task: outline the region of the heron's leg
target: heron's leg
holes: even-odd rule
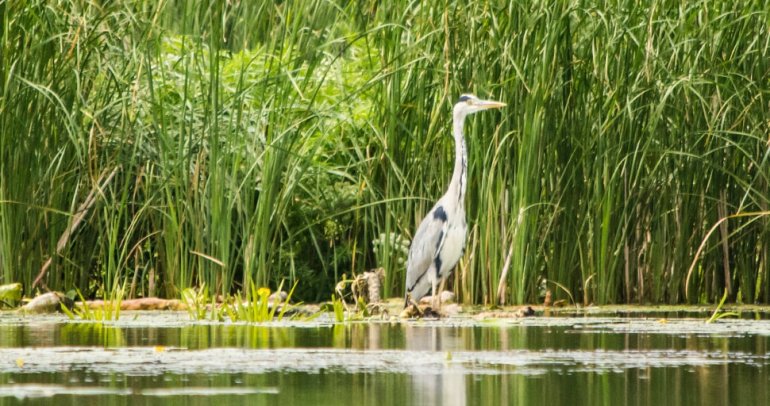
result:
[[[440,305],[440,301],[437,298],[436,293],[437,295],[437,284],[438,282],[435,278],[432,282],[432,289],[431,293],[432,295],[431,300],[432,298],[433,305],[437,310]]]

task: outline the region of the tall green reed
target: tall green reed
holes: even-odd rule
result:
[[[465,128],[469,146],[468,247],[451,283],[464,302],[515,303],[540,301],[544,286],[559,297],[563,286],[583,303],[718,301],[726,289],[731,300],[767,301],[769,296],[767,218],[735,216],[710,238],[685,288],[686,270],[711,225],[731,214],[767,211],[768,10],[758,4],[701,1],[682,6],[661,3],[558,1],[467,3],[451,1],[368,3],[321,1],[271,3],[257,2],[176,2],[59,0],[2,3],[0,138],[0,281],[22,281],[28,292],[49,257],[52,261],[42,280],[51,289],[78,288],[87,295],[104,296],[124,283],[133,294],[175,296],[186,287],[205,285],[222,294],[253,289],[248,282],[276,287],[281,279],[298,280],[297,298],[324,301],[341,275],[379,266],[386,268],[385,295],[401,295],[404,272],[400,238],[411,238],[416,225],[446,187],[453,164],[449,112],[458,95],[468,91],[509,103],[504,111],[471,117]]]

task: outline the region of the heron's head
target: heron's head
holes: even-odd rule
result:
[[[499,108],[506,106],[506,104],[501,102],[490,100],[482,100],[471,94],[464,94],[460,96],[459,100],[454,107],[454,116],[457,118],[463,118],[466,116],[483,110]]]

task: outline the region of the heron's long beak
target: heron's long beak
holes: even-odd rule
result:
[[[507,105],[506,103],[490,100],[480,100],[474,104],[482,109],[492,109],[505,107]]]

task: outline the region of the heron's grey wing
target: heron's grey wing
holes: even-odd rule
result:
[[[430,280],[426,274],[431,267],[437,254],[443,244],[446,234],[447,217],[441,205],[436,205],[422,221],[418,228],[410,248],[407,267],[406,284],[406,288],[408,292],[413,292],[417,286],[430,287]]]

